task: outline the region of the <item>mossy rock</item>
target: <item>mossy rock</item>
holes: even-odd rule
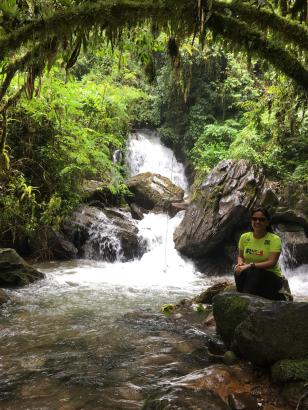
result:
[[[224,292],[226,293],[221,293],[214,297],[213,302],[213,312],[216,323],[217,330],[227,347],[230,347],[233,341],[235,329],[241,323],[257,308],[272,302],[270,302],[264,299],[242,294],[235,292]]]
[[[282,360],[277,362],[272,366],[271,371],[272,377],[275,382],[285,382],[297,380],[308,381],[308,359],[304,359],[302,360]]]
[[[24,286],[39,279],[44,278],[44,274],[38,271],[26,263],[17,253],[14,249],[8,248],[2,248],[0,251],[0,286],[5,287]]]

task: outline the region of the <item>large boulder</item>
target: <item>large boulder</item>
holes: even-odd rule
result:
[[[8,248],[0,248],[0,287],[24,286],[39,279],[44,278],[44,274],[37,270],[32,267],[23,260],[17,253],[14,249]]]
[[[138,234],[138,230],[129,212],[108,208],[102,210],[91,206],[83,205],[79,210],[74,213],[71,219],[63,224],[62,228],[68,238],[78,248],[78,256],[99,260],[104,260],[112,262],[116,260],[127,261],[142,256],[145,250],[145,244]]]
[[[130,178],[127,182],[128,189],[133,193],[133,201],[139,206],[148,210],[153,210],[159,212],[168,210],[172,203],[179,203],[183,201],[184,193],[183,189],[175,185],[166,177],[148,172],[142,173]]]
[[[308,359],[308,303],[276,302],[272,302],[270,305],[261,307],[243,321],[236,329],[234,335],[234,341],[242,355],[249,360],[259,365],[270,365],[280,360],[287,359]]]
[[[181,223],[174,233],[175,248],[187,256],[199,258],[204,256],[213,252],[222,241],[226,240],[248,215],[248,210],[255,201],[259,185],[263,185],[264,176],[258,168],[243,160],[237,162],[229,160],[226,160],[219,163],[203,182],[201,189],[195,200],[190,205]]]
[[[213,310],[218,332],[228,347],[230,346],[243,357],[256,364],[262,366],[271,365],[281,360],[292,359],[297,359],[299,360],[308,359],[308,328],[306,325],[308,322],[308,303],[298,303],[271,301],[258,297],[235,293],[230,292],[217,295],[214,299]]]
[[[268,180],[262,169],[245,160],[225,160],[220,162],[204,180],[199,190],[193,193],[193,200],[189,206],[181,223],[174,232],[175,248],[184,254],[197,260],[219,255],[221,261],[225,256],[229,261],[229,268],[231,267],[240,234],[249,229],[249,220],[250,210],[255,206],[265,206],[272,212],[274,229],[280,234],[281,228],[283,226],[281,234],[286,250],[292,250],[292,260],[289,265],[296,266],[307,262],[308,254],[308,206],[307,185],[303,184],[296,186]]]

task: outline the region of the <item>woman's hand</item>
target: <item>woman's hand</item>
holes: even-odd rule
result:
[[[243,271],[250,268],[250,264],[242,263],[240,263],[235,266],[235,273],[238,275]]]

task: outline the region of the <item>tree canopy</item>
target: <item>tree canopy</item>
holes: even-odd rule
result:
[[[35,81],[47,67],[51,67],[57,56],[62,54],[67,69],[71,68],[77,59],[81,49],[100,43],[102,38],[108,41],[112,47],[120,43],[124,31],[134,37],[134,28],[144,24],[151,24],[153,37],[162,30],[170,36],[169,53],[175,57],[178,49],[178,44],[184,39],[191,38],[193,43],[197,36],[202,46],[205,42],[207,33],[211,33],[214,38],[223,39],[234,47],[245,51],[250,55],[256,55],[266,60],[307,91],[308,85],[307,55],[308,41],[307,16],[307,2],[300,0],[249,0],[245,1],[189,0],[161,0],[157,1],[147,0],[88,1],[72,0],[4,0],[0,6],[0,57],[2,80],[0,92],[0,102],[3,98],[14,76],[21,72],[27,73],[25,80],[15,95],[0,105],[1,112],[24,91],[31,97],[33,93]]]

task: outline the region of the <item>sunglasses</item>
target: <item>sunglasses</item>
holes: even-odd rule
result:
[[[268,220],[264,217],[251,217],[251,220],[254,222],[258,221],[260,222],[264,222]]]

